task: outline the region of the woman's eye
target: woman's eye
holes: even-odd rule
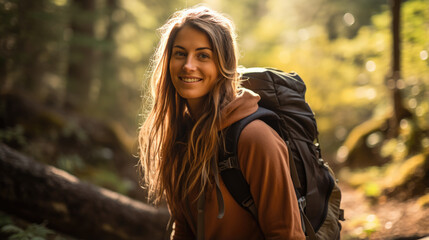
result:
[[[174,51],[174,56],[178,57],[182,57],[186,56],[186,53],[180,51],[176,51],[175,53]]]
[[[210,57],[210,55],[205,53],[200,53],[199,56],[201,59],[209,59]]]

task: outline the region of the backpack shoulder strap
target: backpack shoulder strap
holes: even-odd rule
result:
[[[226,187],[237,203],[241,205],[245,209],[258,221],[258,216],[256,207],[250,191],[250,187],[247,182],[240,168],[237,156],[238,154],[238,141],[242,130],[251,122],[257,119],[261,119],[265,122],[274,122],[278,120],[278,116],[273,112],[261,107],[260,106],[256,112],[240,120],[228,127],[225,137],[225,147],[224,151],[220,153],[218,161],[218,166],[220,174]]]

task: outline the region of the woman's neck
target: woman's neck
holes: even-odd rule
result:
[[[196,121],[197,120],[200,118],[203,113],[204,103],[205,102],[200,99],[188,99],[187,101],[187,105],[192,118]]]

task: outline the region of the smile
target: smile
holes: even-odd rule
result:
[[[197,82],[203,80],[199,78],[191,78],[183,77],[179,77],[180,80],[185,82],[188,83],[192,83]]]

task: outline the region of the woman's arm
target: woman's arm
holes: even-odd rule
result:
[[[293,184],[291,178],[289,168],[289,160],[287,148],[284,142],[276,132],[266,124],[260,120],[255,120],[246,126],[243,130],[240,137],[238,145],[238,156],[243,173],[250,186],[252,195],[258,210],[258,220],[262,231],[266,239],[305,239],[301,225],[300,214]]]

